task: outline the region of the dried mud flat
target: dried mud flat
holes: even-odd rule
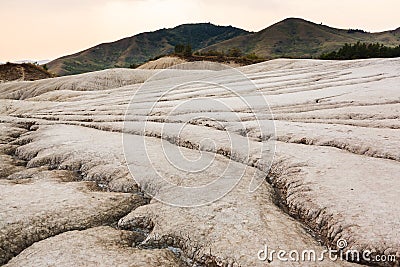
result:
[[[338,240],[346,240],[348,249],[363,251],[370,250],[376,255],[396,255],[396,262],[360,262],[364,265],[398,266],[400,257],[400,118],[400,59],[375,59],[354,61],[276,60],[239,68],[264,94],[274,116],[276,134],[273,138],[276,149],[271,170],[251,159],[252,151],[231,151],[224,138],[226,131],[233,138],[246,140],[252,148],[270,140],[263,139],[257,126],[242,106],[222,91],[188,82],[205,78],[206,70],[169,70],[167,76],[153,81],[140,91],[141,85],[157,70],[109,70],[81,75],[30,82],[15,82],[0,85],[0,263],[9,266],[352,266],[357,264],[346,261],[286,262],[274,258],[273,262],[260,261],[256,256],[267,244],[270,249],[291,251],[336,249]],[[207,183],[221,175],[228,163],[231,170],[223,175],[233,180],[241,172],[241,180],[228,194],[210,204],[189,208],[171,206],[146,195],[143,189],[159,186],[147,171],[155,166],[163,176],[177,181]],[[189,158],[197,158],[200,149],[204,158],[214,160],[211,168],[199,173],[189,173],[172,167],[159,150],[165,140],[172,148],[177,147]],[[223,112],[215,107],[190,106],[173,116],[168,116],[170,110],[189,99],[205,97],[232,104],[232,112]],[[176,81],[187,84],[159,103],[145,132],[141,128],[141,122],[147,114],[143,111],[147,104],[163,94]],[[150,154],[157,159],[149,166],[139,151],[131,158],[125,158],[122,135],[134,144],[146,142]],[[225,82],[236,85],[243,82],[221,71],[216,71]],[[139,108],[124,117],[131,99],[137,90],[136,99]],[[255,192],[249,192],[249,185],[254,176],[264,181]],[[254,92],[248,88],[237,86],[237,95],[253,97]],[[217,139],[217,147],[210,149],[202,144],[204,138]],[[185,127],[178,137],[175,131],[163,131],[165,125],[172,129]],[[161,197],[168,197],[168,189],[154,191]],[[138,167],[131,177],[127,164]],[[146,180],[141,188],[134,180]],[[258,118],[269,122],[272,117]],[[196,116],[203,119],[187,121]]]

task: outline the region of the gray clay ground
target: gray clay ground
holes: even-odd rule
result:
[[[281,59],[239,68],[263,93],[272,111],[255,120],[237,98],[242,97],[257,97],[253,89],[245,86],[244,81],[225,71],[217,71],[219,80],[234,87],[236,97],[212,86],[187,83],[195,80],[204,80],[210,70],[168,70],[166,75],[154,79],[140,90],[141,85],[158,70],[109,70],[86,74],[31,82],[13,82],[0,84],[0,263],[9,266],[319,266],[357,266],[347,261],[299,262],[283,262],[276,259],[270,263],[257,260],[257,253],[266,244],[273,249],[322,251],[327,248],[336,248],[338,240],[347,240],[347,249],[370,250],[377,255],[397,255],[397,262],[373,263],[385,266],[398,266],[400,257],[400,59],[379,59],[352,61],[285,60]],[[242,178],[228,194],[211,203],[191,208],[171,206],[158,200],[176,200],[173,189],[158,182],[149,171],[154,168],[174,183],[184,185],[207,184],[223,174],[228,179]],[[213,164],[202,172],[189,173],[174,167],[162,152],[163,146],[178,150],[188,158],[196,158],[201,154],[204,160],[210,159]],[[189,99],[211,98],[232,107],[229,112],[207,104],[186,106],[173,116],[168,113]],[[276,148],[272,166],[261,164],[256,152],[260,146],[272,143]],[[133,150],[130,157],[125,157],[122,139],[137,148],[145,142],[153,161],[149,163],[140,149]],[[151,114],[145,112],[149,104],[178,82],[186,84],[159,102]],[[264,139],[258,126],[260,121],[275,124],[276,134]],[[254,177],[263,182],[255,192],[249,192],[249,185]],[[231,139],[248,144],[248,149],[232,148],[229,143]],[[135,108],[125,116],[128,105],[135,93]],[[144,132],[142,122],[149,114],[151,119]],[[214,140],[215,147],[205,143],[204,138]],[[218,194],[217,190],[208,192],[206,197]],[[261,104],[254,109],[268,110]],[[150,196],[143,192],[150,189],[154,195]]]

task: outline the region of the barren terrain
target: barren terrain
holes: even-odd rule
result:
[[[114,69],[67,77],[55,78],[31,82],[0,83],[0,263],[9,266],[300,266],[357,266],[345,260],[314,262],[259,261],[257,255],[267,244],[270,249],[291,251],[337,249],[339,241],[347,241],[344,250],[372,251],[374,255],[396,255],[396,262],[358,262],[365,265],[398,266],[400,257],[400,118],[400,59],[378,59],[351,61],[329,61],[280,59],[238,68],[240,75],[232,75],[232,69],[186,67],[166,70],[160,76],[157,70],[135,69]],[[202,195],[176,190],[176,186],[208,185],[214,181],[222,181]],[[260,116],[254,117],[242,100],[248,101]],[[267,159],[257,153],[261,147],[265,148]],[[157,177],[164,177],[170,183],[162,183]],[[229,185],[227,192],[218,196]]]

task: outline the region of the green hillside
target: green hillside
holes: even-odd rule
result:
[[[252,33],[230,26],[217,26],[209,23],[191,24],[184,24],[171,29],[163,29],[152,32],[143,33],[111,43],[104,43],[81,52],[57,59],[47,64],[49,70],[57,75],[70,75],[116,67],[128,67],[133,64],[140,64],[159,55],[170,53],[174,51],[174,46],[178,44],[190,44],[194,51],[204,52],[211,51],[226,51],[238,48],[245,54],[253,53],[260,57],[268,59],[281,57],[304,58],[316,58],[322,54],[338,50],[346,43],[352,44],[357,42],[374,43],[378,42],[386,46],[393,47],[400,45],[400,28],[395,30],[377,33],[370,33],[360,30],[338,29],[296,18],[288,18],[256,33]]]
[[[346,43],[355,43],[359,41],[369,43],[374,43],[378,42],[388,46],[396,46],[400,44],[400,28],[394,31],[390,31],[378,33],[369,33],[359,30],[347,30],[337,29],[323,25],[314,23],[301,19],[293,18],[289,18],[275,24],[259,32],[251,34],[245,36],[241,36],[201,49],[202,53],[210,50],[223,51],[234,48],[238,48],[245,53],[255,53],[259,56],[267,58],[289,57],[298,58],[306,58],[317,57],[323,53],[330,52],[338,49]]]
[[[250,33],[246,31],[230,26],[218,26],[208,23],[201,23],[199,24],[184,24],[171,29],[163,29],[152,32],[143,33],[111,43],[104,43],[75,54],[66,56],[55,60],[47,64],[50,71],[58,75],[70,75],[99,70],[116,67],[128,67],[132,64],[140,64],[156,56],[173,52],[175,44],[190,44],[194,50],[206,47],[225,40]]]

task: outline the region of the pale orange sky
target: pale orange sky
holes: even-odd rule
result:
[[[400,6],[400,0],[382,0],[376,1],[360,0],[231,0],[0,0],[0,16],[2,24],[0,47],[0,62],[28,59],[40,60],[45,59],[54,59],[58,57],[80,51],[100,43],[113,41],[136,34],[141,32],[173,27],[184,23],[207,22],[222,25],[231,25],[251,31],[258,31],[287,17],[299,17],[315,22],[339,28],[358,28],[373,32],[378,31],[391,30],[400,27],[400,21],[398,13]]]

